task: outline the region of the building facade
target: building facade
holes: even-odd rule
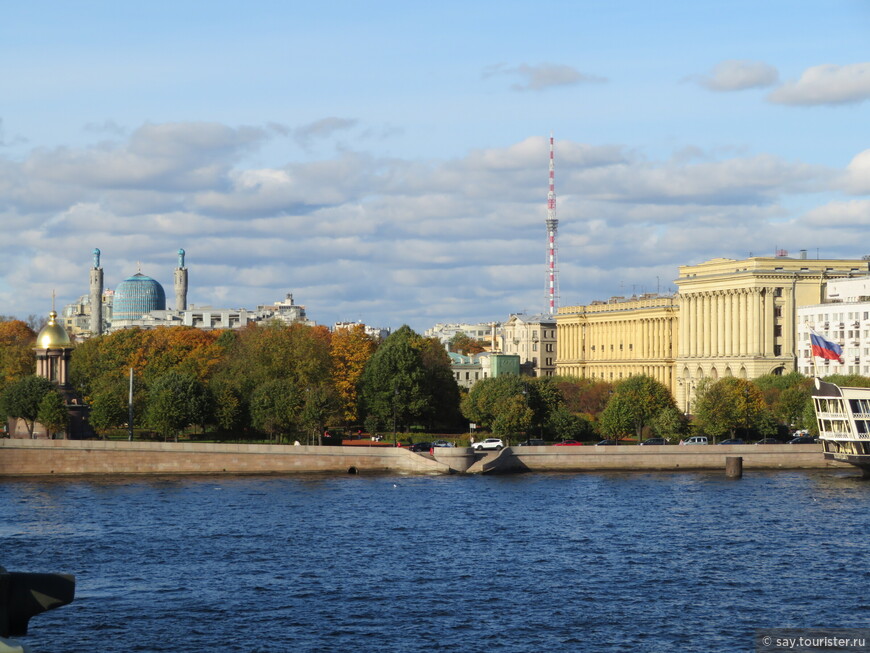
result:
[[[557,325],[555,317],[547,314],[528,315],[524,313],[512,314],[502,326],[500,349],[502,353],[520,356],[521,374],[541,377],[552,376],[556,373],[557,349]]]
[[[811,260],[802,253],[801,258],[777,257],[755,257],[743,260],[715,259],[698,265],[681,266],[676,283],[679,289],[679,350],[677,360],[677,403],[684,411],[690,412],[698,382],[708,377],[714,380],[726,376],[752,379],[767,374],[782,374],[797,370],[798,335],[797,318],[799,307],[821,303],[827,283],[836,279],[866,276],[869,262],[861,260]]]
[[[503,375],[520,375],[520,357],[515,355],[500,354],[488,352],[484,352],[473,356],[468,356],[452,352],[447,352],[451,362],[451,369],[458,386],[467,390],[479,381],[488,378],[493,378]]]
[[[658,380],[673,392],[675,388],[674,370],[677,348],[678,299],[671,295],[646,294],[640,297],[614,297],[606,302],[594,302],[589,305],[561,307],[556,315],[559,347],[557,374],[613,382],[635,375],[643,374]]]
[[[798,311],[797,330],[798,354],[798,371],[805,375],[824,377],[834,374],[858,374],[870,377],[870,277],[828,281],[824,303],[800,307]],[[844,351],[839,361],[818,359],[812,356],[810,337],[812,332],[840,345]]]
[[[494,331],[496,336],[500,335],[501,333],[498,323],[483,323],[473,324],[453,323],[449,324],[441,323],[436,323],[432,328],[428,329],[424,332],[424,336],[436,338],[440,341],[442,345],[446,345],[458,334],[463,334],[473,339],[480,340],[491,341],[494,336]]]

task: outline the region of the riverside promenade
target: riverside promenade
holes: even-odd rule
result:
[[[0,477],[33,476],[164,474],[256,474],[389,472],[406,474],[513,473],[527,471],[556,471],[573,472],[611,470],[724,470],[726,456],[742,456],[744,469],[851,469],[851,465],[824,459],[821,445],[730,445],[570,447],[539,446],[510,447],[497,452],[479,453],[463,448],[436,448],[431,455],[414,453],[402,448],[353,446],[310,446],[196,443],[168,443],[113,441],[1,439],[0,444]]]

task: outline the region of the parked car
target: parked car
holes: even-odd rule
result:
[[[518,443],[518,446],[545,446],[546,442],[542,439],[530,439],[526,441]]]
[[[432,443],[432,447],[451,448],[456,446],[452,443],[444,440],[438,440],[433,442]]]
[[[687,439],[680,442],[681,445],[707,445],[709,442],[707,436],[692,436]]]
[[[794,438],[788,441],[788,444],[812,444],[817,442],[817,438],[807,435],[801,435]]]
[[[755,444],[759,445],[768,444],[782,444],[782,441],[775,438],[764,438],[755,443]]]
[[[616,440],[609,439],[605,439],[598,442],[595,446],[613,446],[617,445],[617,444]]]
[[[413,452],[428,452],[432,447],[432,442],[420,442],[409,445],[408,449]]]
[[[581,442],[571,439],[565,439],[555,443],[554,442],[554,446],[582,446]]]
[[[737,438],[727,439],[718,443],[721,445],[740,445],[745,444],[744,440]]]
[[[498,438],[488,438],[483,441],[474,443],[472,447],[475,451],[488,450],[500,450],[505,447],[502,440]]]
[[[649,438],[641,442],[640,441],[640,445],[668,445],[669,443],[667,439],[660,437],[652,437],[654,438]]]

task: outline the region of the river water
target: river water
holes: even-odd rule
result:
[[[870,484],[851,471],[748,472],[741,480],[726,480],[722,473],[602,473],[493,476],[374,476],[144,477],[0,480],[0,564],[13,571],[72,572],[78,579],[74,603],[32,619],[26,642],[37,653],[159,651],[379,651],[551,651],[752,651],[756,628],[863,627],[870,622],[868,535],[870,531]]]

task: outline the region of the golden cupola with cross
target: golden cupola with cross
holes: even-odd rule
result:
[[[38,333],[35,350],[37,362],[36,371],[37,376],[46,378],[62,387],[67,386],[70,355],[73,348],[70,338],[63,326],[57,322],[57,314],[53,309],[49,315],[48,323]]]

